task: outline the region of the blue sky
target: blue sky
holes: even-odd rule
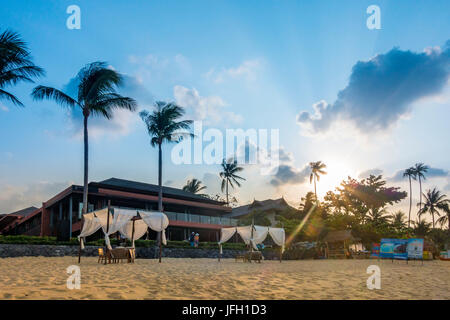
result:
[[[329,166],[329,173],[318,185],[319,195],[331,189],[349,175],[356,177],[364,172],[377,169],[389,179],[389,184],[407,188],[406,183],[395,178],[398,171],[422,161],[436,170],[425,183],[425,189],[436,186],[450,194],[450,150],[448,146],[450,109],[449,56],[445,44],[450,38],[450,4],[446,1],[174,1],[16,1],[2,5],[0,30],[8,28],[20,33],[28,43],[36,64],[46,69],[47,75],[37,83],[64,88],[84,64],[100,60],[105,61],[126,76],[127,84],[122,92],[138,99],[140,109],[150,109],[154,100],[173,100],[186,107],[188,114],[212,128],[279,129],[281,146],[288,159],[283,165],[286,170],[274,177],[260,176],[256,167],[247,167],[243,174],[248,180],[234,194],[243,204],[253,200],[283,196],[294,205],[312,187],[305,178],[307,162],[321,160]],[[9,89],[26,104],[23,110],[0,100],[0,189],[0,212],[39,204],[70,183],[82,184],[82,141],[79,134],[80,118],[52,102],[34,102],[28,97],[34,85],[22,84]],[[157,183],[157,152],[149,146],[144,125],[136,114],[122,112],[109,123],[98,119],[91,121],[90,160],[90,181],[98,181],[112,176]],[[195,177],[204,181],[212,195],[219,192],[218,165],[175,165],[170,162],[170,145],[165,150],[164,182],[179,188],[188,178]],[[66,8],[73,3],[81,8],[81,30],[66,29]],[[381,30],[368,30],[366,8],[374,3],[381,8]],[[314,120],[319,115],[325,120]],[[337,97],[344,90],[343,98]]]

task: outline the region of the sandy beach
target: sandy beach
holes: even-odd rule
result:
[[[441,261],[416,262],[412,262],[408,265],[401,261],[353,260],[319,260],[285,261],[281,263],[274,261],[265,261],[261,264],[236,262],[230,258],[219,263],[214,259],[166,259],[160,264],[155,260],[136,260],[135,264],[126,264],[99,265],[96,258],[83,258],[81,265],[81,289],[68,290],[66,284],[67,278],[66,267],[77,264],[77,258],[73,257],[50,258],[36,257],[0,258],[0,299],[7,299],[450,299],[450,263]],[[381,267],[381,290],[368,290],[366,284],[367,277],[366,270],[371,263]]]

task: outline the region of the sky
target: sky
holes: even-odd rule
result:
[[[243,205],[254,200],[283,197],[295,207],[313,186],[309,182],[308,162],[320,160],[326,164],[328,174],[322,177],[317,186],[319,198],[349,176],[360,179],[371,173],[383,174],[389,184],[409,192],[408,181],[401,176],[401,171],[421,161],[431,167],[423,186],[424,190],[435,187],[450,195],[450,150],[448,146],[450,109],[450,3],[446,1],[383,1],[379,0],[329,1],[254,1],[107,1],[18,0],[5,2],[0,12],[0,30],[10,29],[19,33],[28,44],[35,63],[45,69],[47,75],[33,83],[6,88],[26,105],[21,109],[0,99],[0,214],[32,205],[38,206],[70,184],[82,184],[83,164],[82,118],[78,110],[66,110],[52,101],[33,102],[29,94],[37,83],[69,91],[71,81],[83,66],[93,61],[103,61],[124,75],[124,85],[119,92],[137,100],[140,110],[151,110],[155,101],[172,101],[186,109],[186,117],[203,123],[203,129],[213,128],[225,133],[225,129],[278,129],[280,162],[271,175],[262,175],[258,164],[244,166],[242,187],[231,191]],[[90,182],[115,177],[157,184],[157,150],[150,146],[146,129],[137,112],[119,111],[110,122],[99,118],[90,119]],[[172,161],[172,145],[164,145],[163,183],[168,186],[182,187],[187,179],[198,178],[207,186],[206,193],[220,194],[219,164],[177,164]],[[68,29],[66,23],[70,15],[66,11],[70,5],[78,5],[81,15],[81,29]],[[371,15],[365,11],[371,4],[380,7],[381,29],[369,29],[366,22]],[[408,198],[388,211],[400,209],[407,212]],[[413,200],[418,201],[418,182],[413,183]]]

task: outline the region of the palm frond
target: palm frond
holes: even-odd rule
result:
[[[78,104],[78,102],[74,99],[60,90],[51,87],[41,86],[41,85],[34,88],[32,94],[33,99],[36,100],[51,99],[58,103],[62,105],[62,106],[71,107],[71,108]]]

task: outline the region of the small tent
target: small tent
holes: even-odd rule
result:
[[[165,229],[169,226],[169,219],[163,212],[152,212],[135,209],[111,208],[108,207],[103,209],[91,212],[83,215],[84,223],[80,234],[78,238],[80,242],[80,253],[84,246],[84,242],[86,237],[93,234],[101,228],[105,236],[105,243],[108,250],[112,249],[110,242],[109,236],[117,232],[126,238],[131,240],[134,248],[134,240],[141,238],[146,232],[148,227],[157,232],[161,232],[161,239],[163,244],[166,245]]]
[[[250,225],[251,226],[230,227],[221,229],[221,237],[219,243],[219,254],[222,255],[222,244],[226,242],[237,232],[243,240],[247,245],[251,245],[253,249],[258,250],[257,245],[261,243],[266,239],[267,235],[270,235],[276,244],[282,247],[281,253],[284,252],[285,240],[285,230],[282,228],[276,228],[264,226]]]

